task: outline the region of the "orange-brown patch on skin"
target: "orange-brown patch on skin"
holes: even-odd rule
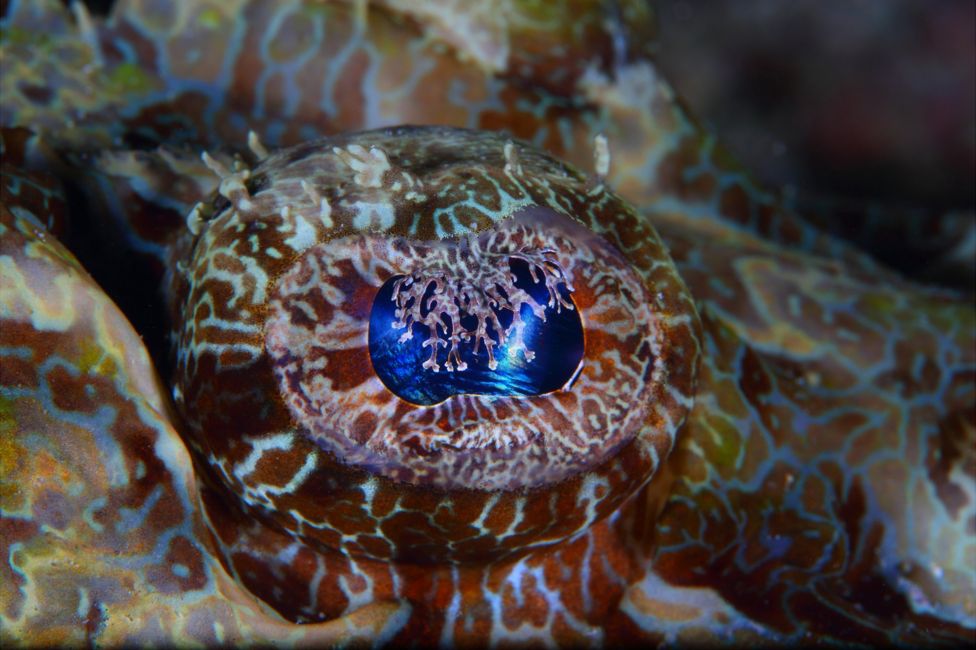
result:
[[[707,578],[703,575],[692,572],[691,567],[707,567],[714,556],[710,549],[700,545],[690,545],[679,551],[669,553],[655,561],[655,571],[670,583],[690,586],[707,584]],[[663,517],[670,520],[671,510],[666,508]],[[694,521],[695,517],[686,517],[689,524]]]
[[[99,404],[91,399],[91,395],[85,389],[93,384],[77,381],[77,377],[70,373],[68,369],[61,366],[57,366],[49,371],[46,378],[51,387],[54,404],[59,408],[68,411],[75,411],[83,413],[92,413],[99,408]]]
[[[245,478],[248,484],[256,486],[282,487],[288,483],[291,477],[297,473],[304,463],[305,459],[299,454],[295,454],[290,450],[271,449],[261,455],[253,469]]]
[[[545,598],[539,591],[536,579],[533,574],[523,575],[519,584],[504,583],[501,594],[506,603],[512,603],[504,609],[502,621],[509,629],[514,630],[526,624],[536,627],[541,627],[549,614],[548,608]]]
[[[257,88],[254,80],[258,77],[258,73],[264,66],[261,54],[261,33],[249,30],[246,34],[234,63],[230,86],[237,105],[241,107],[255,106],[257,99]],[[247,20],[267,21],[269,17],[255,15],[253,9]],[[217,63],[221,60],[217,57],[213,57],[212,61]]]
[[[737,223],[747,223],[750,217],[751,203],[748,196],[741,186],[737,185],[733,185],[725,190],[720,197],[719,205],[719,209],[722,215]]]
[[[669,152],[658,166],[657,171],[660,185],[673,189],[681,198],[690,200],[709,197],[714,189],[714,179],[708,174],[697,174],[693,180],[689,180],[686,171],[698,164],[701,158],[700,143],[696,136],[689,136],[682,139],[678,147]],[[703,195],[702,190],[707,190]]]
[[[0,384],[7,386],[15,386],[25,389],[31,387],[36,388],[39,384],[40,378],[37,371],[37,359],[25,359],[12,355],[5,356],[0,367]],[[13,330],[27,330],[29,334],[33,334],[33,328],[27,324],[5,324],[3,328]],[[17,332],[7,331],[3,338],[10,336],[10,340],[30,341],[30,338],[16,338]]]
[[[826,421],[811,422],[805,436],[808,448],[827,451],[843,449],[850,443],[850,432],[865,426],[869,422],[867,414],[858,412],[841,412]]]
[[[751,348],[746,348],[741,360],[738,383],[740,389],[748,400],[758,406],[767,397],[771,394],[773,385],[759,354]]]
[[[191,90],[180,93],[165,103],[151,105],[142,110],[135,119],[150,126],[154,131],[159,134],[161,139],[178,137],[180,125],[167,118],[173,115],[190,115],[205,112],[209,103],[207,96],[200,91]]]
[[[684,174],[686,169],[697,164],[701,156],[696,139],[688,137],[681,140],[677,147],[668,152],[667,156],[661,161],[657,168],[658,177],[662,186],[681,188],[684,184]]]
[[[366,74],[370,64],[368,56],[364,50],[358,48],[349,57],[333,86],[331,99],[336,108],[335,120],[341,124],[358,125],[362,120],[361,108],[365,103],[364,90],[362,84],[362,79]]]
[[[484,521],[484,527],[496,535],[506,530],[515,519],[515,509],[512,504],[505,501],[500,501],[492,507]]]
[[[827,495],[827,489],[819,476],[812,474],[804,478],[802,493],[802,501],[804,509],[810,512],[820,512],[824,510],[824,506]]]
[[[241,275],[245,272],[246,268],[242,260],[238,257],[227,253],[221,252],[213,256],[213,265],[233,275]]]
[[[340,391],[347,391],[375,378],[369,358],[368,349],[364,347],[332,351],[325,355],[328,359],[326,367],[330,369],[329,376],[333,383],[333,390]]]
[[[212,303],[200,302],[192,315],[195,321],[200,322],[212,315],[225,318],[237,315],[230,310],[229,305],[234,298],[233,287],[227,283],[210,280],[206,280],[198,285],[196,292],[212,296]]]
[[[272,59],[280,63],[291,61],[299,57],[314,45],[314,24],[309,16],[296,11],[290,14],[281,21],[276,32],[268,38],[271,45],[269,49]],[[275,96],[286,96],[282,93]]]
[[[375,414],[368,412],[363,412],[356,417],[355,421],[350,424],[350,434],[351,438],[360,444],[365,444],[369,438],[375,431],[378,422]]]
[[[452,89],[459,90],[462,100],[476,107],[489,99],[486,77],[448,57],[432,55],[426,60],[434,62],[431,68],[417,83],[417,90],[413,93],[416,100],[405,105],[398,101],[398,106],[392,106],[390,100],[382,100],[388,114],[395,115],[404,123],[426,123],[453,124],[467,123],[472,119],[471,110],[453,100],[451,93]],[[456,85],[444,83],[444,79],[453,79]]]
[[[190,15],[185,22],[177,28],[175,24],[171,27],[162,29],[171,30],[172,38],[166,43],[166,51],[160,54],[168,63],[172,74],[182,77],[191,77],[200,79],[202,83],[219,83],[223,73],[222,58],[199,56],[199,46],[195,45],[198,39],[207,37],[207,29],[199,15]],[[258,56],[248,62],[253,65],[252,72],[262,66]],[[178,8],[174,7],[174,12],[181,12]]]
[[[714,194],[717,188],[717,182],[713,174],[709,173],[696,173],[687,184],[687,193],[689,197],[697,197],[702,200],[706,200]]]
[[[755,205],[756,223],[756,230],[761,233],[767,233],[772,232],[778,223],[782,220],[777,208],[769,203],[764,202]]]
[[[870,466],[870,458],[879,449],[883,449],[887,437],[886,433],[889,426],[888,422],[882,422],[881,426],[860,427],[856,429],[851,429],[848,436],[848,452],[844,460],[854,466],[865,467]],[[900,461],[897,465],[904,466]]]
[[[345,500],[335,502],[324,514],[326,520],[330,526],[342,531],[349,531],[345,534],[353,535],[360,534],[371,534],[376,528],[376,522],[362,509],[362,504]],[[393,515],[391,519],[397,516]]]
[[[380,518],[384,517],[390,513],[399,501],[400,497],[399,491],[395,489],[393,485],[386,482],[379,481],[372,501],[371,510],[376,517]]]
[[[205,569],[200,549],[183,536],[177,536],[169,543],[169,549],[161,566],[151,568],[146,572],[150,580],[162,593],[176,593],[195,590],[203,587],[206,582]],[[177,573],[177,567],[184,567],[187,575],[183,576]]]
[[[740,435],[743,439],[736,468],[738,475],[748,476],[760,471],[764,460],[772,451],[767,438],[755,423],[749,423],[749,431],[742,431]],[[774,441],[773,446],[781,438],[782,432],[774,429],[770,431]],[[788,430],[791,424],[785,417],[781,419],[783,429]]]

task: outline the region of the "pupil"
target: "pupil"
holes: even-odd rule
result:
[[[387,388],[402,399],[415,404],[427,406],[439,403],[454,395],[523,396],[541,395],[561,388],[575,375],[583,356],[585,339],[578,309],[548,305],[550,294],[541,273],[535,283],[528,263],[520,259],[511,258],[508,263],[515,278],[514,286],[530,295],[537,304],[545,307],[545,320],[536,316],[529,304],[523,302],[518,309],[524,326],[521,337],[524,348],[515,344],[513,336],[504,337],[512,328],[514,312],[497,306],[491,308],[498,321],[498,327],[489,320],[487,328],[488,338],[495,343],[492,353],[496,366],[491,369],[485,344],[471,337],[458,343],[459,357],[465,368],[449,370],[449,342],[457,326],[465,333],[475,332],[479,318],[467,310],[464,301],[455,304],[461,309],[458,323],[443,318],[444,326],[434,325],[438,331],[431,333],[431,326],[418,321],[412,324],[412,337],[401,341],[407,329],[397,326],[395,283],[405,276],[391,277],[380,289],[373,302],[370,316],[369,351],[374,370]],[[431,284],[422,295],[421,316],[427,317],[433,300],[459,300],[435,295]],[[434,359],[439,369],[430,368],[432,340],[446,342],[438,346]],[[556,290],[569,303],[571,294],[563,283]],[[525,350],[535,354],[531,361],[527,360]],[[508,299],[509,294],[499,287],[498,293]],[[413,307],[414,297],[404,307]]]

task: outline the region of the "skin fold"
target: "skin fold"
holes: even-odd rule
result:
[[[484,3],[163,2],[119,0],[105,17],[55,2],[11,2],[0,31],[0,124],[3,140],[0,240],[0,639],[16,645],[203,643],[616,646],[722,644],[959,645],[976,636],[976,316],[970,297],[904,279],[855,247],[823,234],[752,180],[687,113],[651,60],[654,19],[645,3]],[[381,285],[396,274],[481,279],[492,255],[546,259],[568,277],[585,336],[580,372],[565,389],[532,396],[460,396],[432,406],[411,405],[386,389],[372,371],[367,335],[370,305]]]

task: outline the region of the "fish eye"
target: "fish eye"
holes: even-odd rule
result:
[[[454,257],[445,256],[432,270],[430,261],[406,275],[397,275],[384,282],[374,299],[369,322],[369,351],[373,369],[386,387],[402,399],[422,406],[434,406],[455,395],[533,396],[567,388],[580,369],[585,344],[582,324],[564,273],[552,250],[525,248],[495,254],[477,239]],[[455,259],[462,267],[455,270]]]
[[[334,138],[282,151],[264,161],[208,221],[197,239],[184,299],[187,318],[176,353],[181,409],[217,480],[240,499],[240,506],[309,541],[347,553],[420,561],[485,561],[562,540],[607,515],[650,479],[669,450],[690,405],[698,348],[694,307],[654,231],[602,184],[534,150],[490,134],[453,129],[401,128]]]

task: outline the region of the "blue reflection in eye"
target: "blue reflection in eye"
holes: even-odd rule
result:
[[[476,349],[472,339],[460,343],[460,360],[468,366],[463,370],[446,370],[449,363],[447,347],[438,347],[436,359],[440,371],[423,367],[431,358],[432,348],[423,344],[431,338],[430,327],[418,322],[413,324],[413,337],[401,342],[405,329],[397,326],[395,284],[402,276],[394,276],[382,286],[374,300],[370,316],[369,350],[375,372],[389,390],[408,402],[421,405],[434,405],[454,395],[471,394],[498,396],[539,395],[562,388],[577,372],[583,355],[584,337],[579,311],[574,308],[545,307],[545,321],[535,316],[528,304],[521,305],[521,317],[524,322],[523,341],[526,348],[536,354],[530,362],[510,337],[496,346],[493,352],[497,367],[490,369],[488,354],[482,344]],[[547,305],[549,294],[543,279],[535,283],[527,262],[512,258],[509,266],[515,277],[515,286],[529,294],[540,305]],[[494,308],[503,333],[511,327],[513,316],[510,310]],[[477,317],[464,313],[462,306],[461,329],[470,332],[477,327]],[[447,341],[453,332],[453,325],[448,321],[445,328],[437,327],[438,338]],[[503,337],[490,325],[487,333],[496,343]],[[570,294],[563,284],[557,289],[568,302]],[[431,285],[422,299],[425,303],[434,293]]]

